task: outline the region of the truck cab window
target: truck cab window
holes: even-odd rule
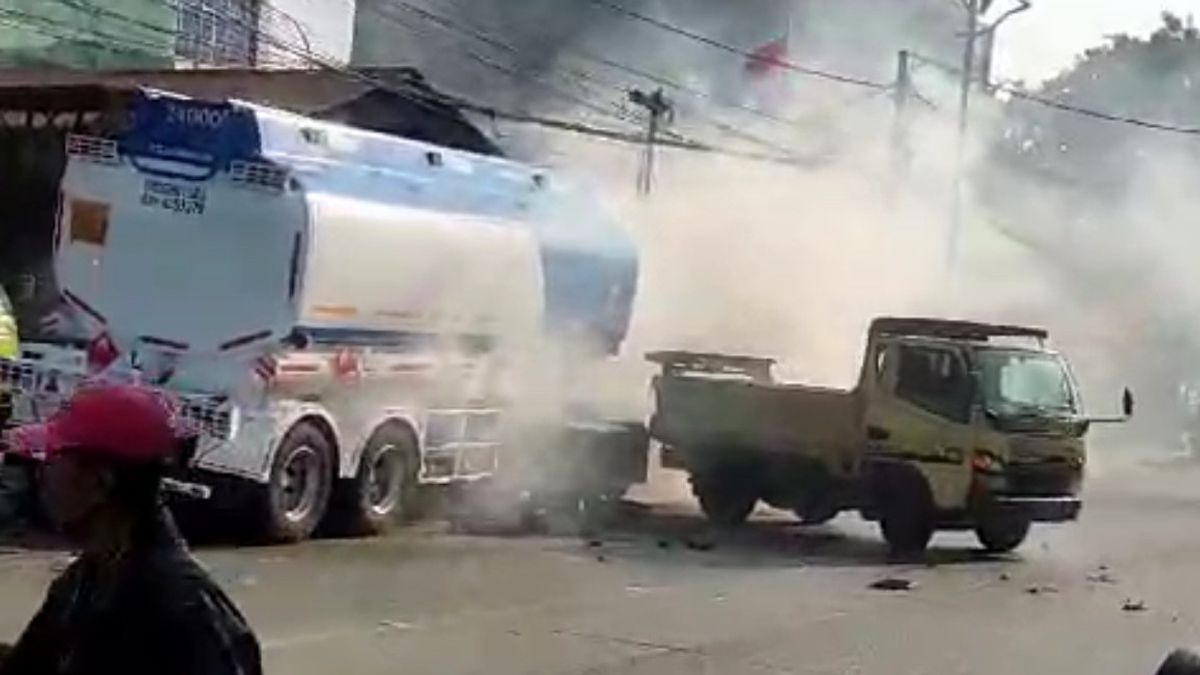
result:
[[[966,422],[969,416],[970,404],[970,381],[962,359],[951,350],[903,345],[899,349],[900,364],[896,390],[897,396],[925,410],[956,422]]]

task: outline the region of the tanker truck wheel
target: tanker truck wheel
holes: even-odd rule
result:
[[[396,523],[411,514],[415,500],[418,483],[418,451],[410,433],[400,427],[388,425],[376,430],[365,446],[356,477],[339,486],[335,493],[335,513],[340,529],[355,535],[373,535],[385,532]]]
[[[1031,524],[1030,519],[1022,513],[1009,509],[992,509],[982,515],[975,529],[977,537],[985,550],[991,553],[1007,553],[1019,547],[1024,541],[1029,531]]]
[[[328,439],[315,425],[301,421],[289,431],[277,449],[272,465],[268,484],[262,488],[259,501],[260,534],[268,541],[278,543],[298,542],[309,537],[323,517],[329,503],[333,480],[333,449]]]

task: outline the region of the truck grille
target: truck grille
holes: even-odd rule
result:
[[[1076,494],[1083,476],[1081,470],[1070,466],[1064,462],[1054,461],[1035,464],[1025,464],[1009,465],[1005,470],[1006,483],[1005,494],[1024,496],[1059,496]]]

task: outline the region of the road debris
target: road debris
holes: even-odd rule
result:
[[[1090,582],[1096,583],[1113,584],[1117,583],[1116,579],[1107,572],[1105,571],[1101,571],[1096,573],[1087,575],[1086,579]]]
[[[587,542],[587,546],[590,548],[598,548],[603,547],[604,543],[601,539],[592,539]]]
[[[1053,585],[1045,584],[1039,584],[1035,585],[1032,585],[1026,588],[1026,593],[1031,595],[1050,594],[1057,593],[1059,589]]]
[[[1148,608],[1144,601],[1127,598],[1123,603],[1122,608],[1123,611],[1132,612],[1137,612],[1146,611]]]
[[[906,591],[915,588],[917,584],[913,580],[897,577],[885,577],[870,584],[870,588],[877,590],[896,591]]]
[[[689,537],[684,540],[684,544],[688,549],[705,552],[715,549],[716,545],[713,540],[706,538]]]
[[[602,563],[607,562],[607,558],[604,554],[600,554],[595,556],[595,560]]]
[[[1010,575],[1006,572],[1001,572],[998,578],[999,578],[1000,581],[1008,581],[1011,579]]]
[[[666,549],[670,548],[671,544],[670,540],[664,539],[658,539],[657,544],[658,548],[662,549]]]

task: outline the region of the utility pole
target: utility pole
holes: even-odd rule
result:
[[[913,92],[911,75],[910,54],[907,50],[899,50],[897,61],[897,70],[893,96],[894,112],[891,141],[894,178],[894,188],[899,189],[906,178],[911,162],[911,148],[909,140],[909,128],[910,118],[908,109]]]
[[[650,93],[635,89],[629,92],[629,100],[634,104],[644,107],[649,113],[648,117],[645,146],[638,171],[637,180],[637,189],[639,194],[648,195],[652,190],[655,156],[655,146],[658,133],[664,121],[669,121],[673,113],[672,103],[664,95],[663,90],[660,88]]]
[[[978,35],[980,0],[965,0],[966,9],[968,14],[960,83],[957,133],[953,170],[953,179],[950,229],[947,244],[947,271],[953,281],[957,271],[960,241],[962,236],[964,197],[964,162],[967,138],[969,105],[971,87],[974,77],[976,47]]]

